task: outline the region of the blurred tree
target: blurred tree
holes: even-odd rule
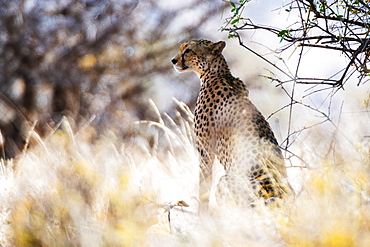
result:
[[[152,0],[143,1],[135,0],[112,1],[106,0],[64,0],[60,1],[52,0],[43,1],[23,0],[0,0],[0,77],[0,129],[5,139],[5,151],[7,157],[13,157],[22,150],[29,131],[34,126],[38,132],[44,135],[54,128],[63,116],[72,118],[77,126],[82,126],[93,119],[92,125],[99,131],[110,129],[126,137],[135,135],[138,128],[132,124],[136,120],[152,117],[146,101],[157,91],[155,80],[164,80],[162,75],[171,71],[170,57],[174,54],[173,50],[180,41],[200,37],[199,28],[220,12],[222,4],[215,4],[210,0],[203,1],[196,4],[197,8],[193,9],[195,1],[174,4]],[[191,10],[194,17],[188,23],[183,21]]]

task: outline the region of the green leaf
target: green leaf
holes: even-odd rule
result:
[[[238,18],[236,19],[233,20],[233,22],[232,20],[230,24],[232,25],[240,21],[240,19]]]
[[[236,8],[235,3],[231,2],[230,1],[230,5],[234,8]]]
[[[276,36],[281,37],[280,42],[281,43],[284,39],[287,34],[288,36],[290,32],[288,31],[290,30],[281,30],[278,34],[278,35]]]
[[[282,30],[278,33],[278,37],[282,37],[289,33],[289,31],[287,30]]]

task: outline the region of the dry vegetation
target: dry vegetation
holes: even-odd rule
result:
[[[191,114],[184,104],[178,103],[179,110],[177,124],[169,117],[160,118],[155,122],[135,123],[147,126],[148,131],[155,132],[158,137],[157,145],[167,146],[165,153],[161,148],[149,150],[146,146],[123,141],[112,133],[107,133],[102,137],[92,142],[95,131],[89,125],[75,133],[66,119],[46,138],[41,138],[32,130],[28,137],[38,143],[34,147],[24,151],[21,156],[13,160],[1,160],[1,224],[0,233],[2,246],[366,246],[370,245],[369,180],[369,151],[362,143],[350,150],[337,150],[335,159],[322,159],[321,163],[310,169],[301,168],[305,171],[300,180],[302,188],[298,190],[297,196],[278,208],[268,208],[262,205],[251,208],[214,208],[208,213],[197,215],[197,159],[193,148]]]

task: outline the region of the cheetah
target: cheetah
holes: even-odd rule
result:
[[[200,197],[208,192],[212,183],[212,166],[216,157],[223,166],[226,174],[221,177],[217,184],[216,197],[218,204],[231,203],[238,205],[252,204],[262,198],[266,203],[271,200],[288,196],[292,191],[286,179],[286,170],[282,154],[275,137],[268,123],[259,111],[248,98],[249,92],[245,84],[238,78],[234,78],[222,53],[226,44],[223,40],[215,43],[207,40],[192,40],[181,45],[179,53],[171,61],[178,72],[193,71],[199,76],[201,83],[201,89],[196,103],[194,125],[196,137],[196,147],[199,152],[201,173],[200,182]]]

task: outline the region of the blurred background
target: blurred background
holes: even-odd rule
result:
[[[109,129],[126,139],[137,135],[140,129],[134,122],[143,119],[153,119],[153,111],[148,102],[152,98],[161,112],[167,111],[170,115],[174,104],[172,97],[176,97],[190,105],[194,105],[199,84],[194,75],[189,74],[178,76],[172,68],[170,60],[176,53],[180,43],[190,39],[212,37],[211,33],[220,35],[217,30],[222,22],[221,16],[224,6],[223,1],[142,1],[134,0],[112,1],[68,1],[50,1],[19,0],[14,1],[1,1],[0,6],[1,31],[0,40],[0,128],[5,141],[5,155],[12,158],[22,150],[30,128],[34,128],[44,137],[65,116],[75,125],[76,131],[89,123],[99,134]]]

